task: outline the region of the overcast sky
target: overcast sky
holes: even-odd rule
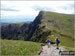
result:
[[[1,1],[1,18],[2,22],[18,22],[29,21],[33,21],[37,15],[38,15],[39,11],[49,11],[61,13],[70,14],[74,14],[74,1]]]

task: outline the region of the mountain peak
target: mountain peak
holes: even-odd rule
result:
[[[3,27],[1,27],[2,38],[15,39],[21,39],[34,41],[39,42],[44,42],[48,39],[50,39],[52,41],[57,37],[61,39],[61,41],[65,42],[67,45],[68,43],[71,44],[72,47],[74,45],[72,43],[74,39],[73,37],[74,35],[74,16],[73,15],[63,14],[52,12],[44,11],[40,11],[39,14],[32,23],[28,24],[21,25],[20,27],[19,27],[15,25],[10,28],[9,26]],[[68,41],[69,42],[66,41],[67,39]],[[62,44],[64,45],[63,42]]]

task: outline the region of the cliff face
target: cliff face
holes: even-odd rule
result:
[[[45,42],[45,40],[50,39],[52,40],[57,37],[62,37],[71,38],[73,41],[74,39],[73,35],[74,36],[73,32],[74,34],[73,30],[74,30],[73,24],[74,26],[74,16],[72,15],[63,14],[55,13],[51,12],[41,11],[34,21],[33,23],[32,32],[34,33],[30,33],[31,35],[31,36],[30,40],[35,41],[41,42]],[[33,28],[34,28],[34,29],[33,30]]]
[[[54,42],[54,39],[57,37],[62,41],[67,43],[65,44],[70,44],[73,46],[73,43],[71,44],[72,43],[69,43],[74,41],[74,15],[65,14],[61,14],[57,13],[44,11],[40,11],[39,14],[32,23],[28,24],[26,24],[26,23],[21,25],[19,24],[20,25],[16,24],[17,25],[13,24],[6,26],[2,26],[1,28],[2,38],[3,38],[7,39],[5,38],[10,39],[18,39],[29,40],[37,42],[44,42],[48,39],[49,39]],[[67,39],[69,41],[71,42],[66,42]],[[64,44],[63,42],[62,44]]]

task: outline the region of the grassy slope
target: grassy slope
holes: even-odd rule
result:
[[[46,12],[46,11],[42,11],[40,14],[42,14],[42,17],[41,17],[41,23],[39,24],[39,27],[38,27],[41,30],[41,32],[38,30],[35,31],[35,33],[36,33],[35,35],[33,35],[33,37],[32,37],[34,39],[37,39],[40,38],[39,40],[40,43],[42,39],[45,39],[46,40],[46,39],[49,39],[53,41],[55,41],[55,38],[58,37],[60,40],[61,41],[61,44],[60,44],[61,46],[70,47],[70,48],[74,48],[74,16],[73,15],[69,15],[69,14],[59,14],[60,13]],[[47,31],[45,28],[43,28],[43,26],[46,26],[46,24],[47,24],[47,27],[49,28],[48,31],[51,31],[51,33],[47,37],[44,37],[42,33],[43,33],[44,31]],[[40,37],[38,37],[36,38],[37,35],[41,35],[42,37],[40,38]],[[63,33],[62,35],[61,33]],[[45,24],[45,23],[47,23]],[[36,34],[38,34],[36,35]],[[50,21],[50,22],[49,22]],[[39,32],[39,33],[38,33]],[[42,34],[42,35],[41,34]],[[72,49],[71,50],[72,50]]]
[[[2,50],[1,54],[4,55],[37,55],[37,54],[41,47],[40,48],[40,43],[30,42],[26,41],[14,40],[4,40],[0,39],[1,43],[1,52]]]
[[[61,44],[59,45],[64,46],[67,50],[75,50],[75,48],[74,48],[74,24],[73,23],[74,21],[73,20],[74,20],[74,18],[73,15],[67,15],[67,14],[59,14],[59,13],[53,13],[53,12],[45,12],[44,10],[41,14],[44,15],[41,17],[41,23],[39,24],[39,27],[36,30],[33,35],[32,38],[31,38],[33,42],[34,40],[38,42],[42,42],[43,41],[45,42],[46,39],[49,39],[52,40],[53,42],[55,42],[55,38],[58,37],[60,39],[61,42]],[[45,23],[47,23],[47,26],[48,26],[49,30],[47,31],[43,26],[46,26]],[[51,31],[51,33],[48,36],[46,36],[46,33],[48,33],[48,31]],[[18,26],[22,26],[22,24]],[[4,42],[6,43],[5,41],[7,40],[4,40]],[[64,33],[61,35],[61,33]],[[49,20],[50,22],[48,22]],[[24,42],[27,43],[24,41]],[[20,47],[21,50],[21,47]],[[25,52],[27,54],[27,53]],[[56,34],[56,35],[55,35]],[[13,42],[13,41],[12,41]],[[10,43],[10,42],[9,42]],[[21,42],[20,42],[21,43]],[[14,43],[13,44],[14,44]],[[16,45],[16,44],[15,44]],[[25,44],[24,44],[25,45]],[[39,45],[40,46],[40,45]],[[74,49],[73,48],[74,48]],[[29,54],[30,54],[30,53]]]
[[[62,32],[66,35],[72,36],[73,38],[74,28],[74,23],[73,25],[74,20],[74,16],[73,15],[63,14],[56,13],[50,12],[43,12],[43,14],[45,18],[46,19],[42,19],[47,22],[44,23],[47,23],[48,27],[52,29],[50,30],[58,30],[58,32]],[[50,21],[53,20],[53,22],[48,22],[49,19]],[[68,33],[68,34],[67,35],[67,33]]]
[[[73,19],[74,21],[74,16],[72,15],[65,14],[61,14],[49,12],[44,12],[44,14],[46,18],[48,26],[50,26],[50,27],[48,28],[53,27],[50,29],[56,31],[56,36],[54,36],[54,38],[57,37],[61,40],[61,45],[72,48],[74,48],[74,39],[73,41],[74,37],[74,33],[73,35],[74,31],[74,26],[73,21],[74,23]],[[56,22],[49,23],[48,20],[52,20],[53,19],[54,21],[58,21]],[[63,33],[63,35],[60,35],[60,33]],[[51,40],[51,36],[50,34],[50,38]],[[52,26],[49,25],[51,24]],[[53,33],[52,35],[54,35]],[[56,27],[56,25],[57,25],[57,26]],[[55,32],[54,31],[54,33],[55,33]]]
[[[54,19],[54,20],[59,20],[56,23],[52,23],[53,24],[52,26],[52,30],[55,30],[57,34],[56,34],[56,36],[54,36],[54,38],[57,37],[61,40],[61,44],[60,44],[61,46],[65,46],[66,50],[75,50],[75,49],[73,49],[74,48],[74,40],[73,39],[74,39],[74,34],[73,34],[74,33],[74,24],[73,23],[74,18],[73,15],[67,15],[67,14],[57,14],[57,13],[44,12],[45,16],[46,16],[47,20]],[[61,31],[64,34],[62,36],[60,35]],[[47,22],[48,25],[50,25],[51,23]],[[51,37],[51,35],[50,35],[50,39],[54,40]],[[54,24],[57,24],[57,26],[55,25]],[[53,25],[54,25],[54,26]],[[51,26],[50,26],[51,27]],[[52,34],[53,35],[53,34]]]

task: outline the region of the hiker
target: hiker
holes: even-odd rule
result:
[[[55,49],[59,49],[59,45],[60,41],[57,37],[56,39],[56,44],[57,48]]]
[[[47,40],[48,48],[50,47],[51,41],[49,40]]]

